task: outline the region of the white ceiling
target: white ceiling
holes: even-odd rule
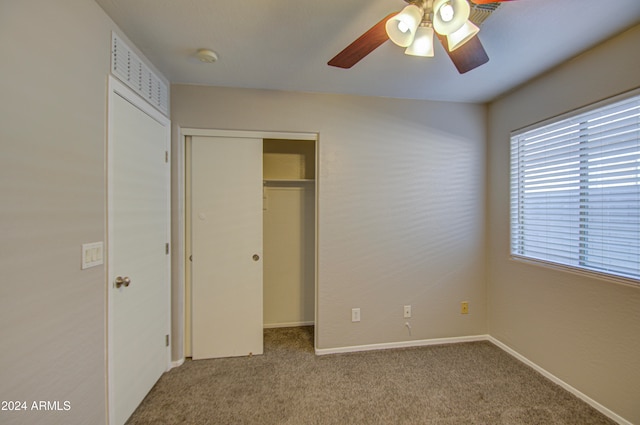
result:
[[[504,3],[482,25],[479,36],[490,58],[488,63],[463,75],[458,73],[441,46],[437,44],[434,58],[420,58],[403,55],[403,49],[388,41],[349,70],[330,67],[326,62],[389,13],[401,10],[406,4],[400,0],[95,0],[136,45],[172,83],[177,83],[314,92],[319,92],[466,102],[486,102],[612,36],[640,22],[640,0],[521,0]],[[211,48],[219,54],[219,61],[204,65],[193,56],[198,48]],[[640,49],[628,54],[639,55]]]

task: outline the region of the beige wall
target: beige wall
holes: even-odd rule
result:
[[[309,132],[319,132],[319,241],[318,348],[322,349],[367,344],[484,334],[486,330],[485,285],[484,281],[485,111],[484,106],[420,101],[179,85],[172,85],[172,121],[176,126],[201,128]],[[403,308],[405,304],[413,304],[412,336],[404,326]],[[361,307],[362,322],[351,323],[352,307]],[[459,302],[469,300],[471,314],[461,316]],[[180,306],[175,305],[174,317],[181,315]]]
[[[0,413],[0,424],[106,424],[106,397],[105,266],[81,270],[81,243],[105,241],[105,161],[107,78],[109,72],[111,31],[117,28],[93,0],[21,0],[0,2],[0,267],[2,274],[0,289],[0,400],[25,400],[30,408],[33,401],[70,401],[71,411]]]
[[[512,348],[585,394],[633,423],[640,422],[640,289],[516,262],[509,259],[509,133],[513,130],[640,86],[640,56],[637,49],[640,44],[640,26],[635,28],[584,54],[491,104],[489,110],[488,185],[488,267],[489,333]]]
[[[4,1],[0,7],[0,139],[2,144],[0,157],[1,241],[0,269],[3,276],[0,288],[0,322],[3,347],[0,351],[0,400],[70,400],[70,412],[39,412],[0,413],[1,423],[105,423],[105,303],[104,270],[103,266],[80,271],[81,243],[105,240],[104,189],[106,79],[109,69],[110,22],[95,3],[84,1],[52,2],[48,1]]]

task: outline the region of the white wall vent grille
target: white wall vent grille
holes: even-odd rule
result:
[[[166,84],[150,69],[144,63],[136,53],[132,51],[126,43],[117,35],[117,34],[112,33],[112,52],[111,68],[113,75],[134,90],[153,106],[167,115],[169,110],[168,99],[168,89]]]
[[[502,3],[489,3],[487,4],[471,4],[471,10],[469,20],[475,24],[480,27],[484,22]]]

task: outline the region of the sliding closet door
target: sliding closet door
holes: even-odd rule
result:
[[[262,354],[263,349],[262,226],[262,139],[193,136],[191,143],[191,169],[192,289],[192,358],[197,359]]]

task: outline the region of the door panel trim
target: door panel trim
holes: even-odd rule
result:
[[[224,130],[209,129],[181,128],[181,135],[186,136],[224,137],[231,138],[248,138],[271,139],[311,140],[318,141],[318,133],[277,132],[263,131]]]

